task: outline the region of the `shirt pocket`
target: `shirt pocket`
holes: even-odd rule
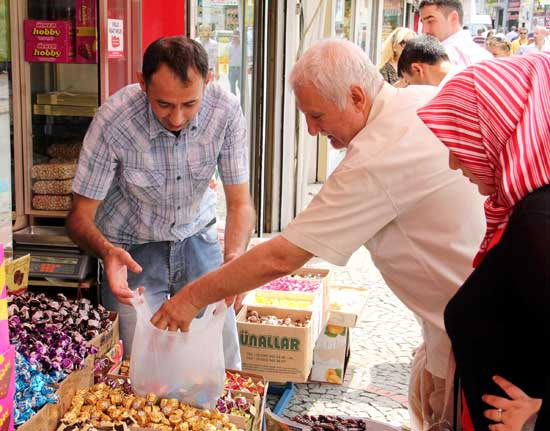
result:
[[[131,197],[132,197],[143,203],[150,205],[157,204],[162,204],[165,198],[165,175],[163,172],[157,171],[129,169],[125,169],[122,176],[123,176],[127,190]]]

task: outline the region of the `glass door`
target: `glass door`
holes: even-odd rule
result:
[[[10,9],[8,0],[0,0],[0,244],[3,244],[5,248],[11,247],[12,209],[14,206],[15,194],[12,195],[12,173],[15,167],[10,164],[14,136],[13,125],[12,100],[12,80],[10,24]]]
[[[246,116],[246,107],[250,105],[251,92],[250,87],[250,81],[252,76],[253,58],[254,0],[191,0],[188,5],[190,20],[189,36],[200,42],[208,51],[210,67],[213,72],[215,81],[224,88],[239,97]]]
[[[254,0],[188,0],[187,5],[189,27],[187,31],[189,37],[199,41],[205,48],[208,54],[209,65],[214,77],[214,82],[238,97],[247,122],[248,138],[250,147],[252,124],[252,104],[253,90],[252,83],[254,67]],[[223,198],[219,198],[219,207],[223,213]]]

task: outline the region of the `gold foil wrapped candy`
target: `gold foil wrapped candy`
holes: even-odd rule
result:
[[[151,405],[152,405],[156,404],[158,400],[158,396],[157,395],[153,393],[150,393],[145,396],[146,404]]]

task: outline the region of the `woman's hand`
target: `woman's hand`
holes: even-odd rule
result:
[[[492,395],[483,395],[482,400],[494,408],[485,410],[484,415],[489,419],[497,423],[488,426],[491,431],[521,431],[525,423],[540,410],[542,403],[542,399],[532,398],[527,395],[519,388],[500,376],[494,376],[493,379],[495,383],[503,389],[510,399]]]

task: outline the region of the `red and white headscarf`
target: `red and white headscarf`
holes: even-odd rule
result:
[[[432,101],[418,111],[418,115],[427,126],[471,172],[487,185],[494,186],[496,190],[485,202],[485,211],[487,222],[487,231],[479,251],[476,261],[487,252],[489,243],[497,231],[506,225],[515,205],[531,192],[550,183],[550,53],[539,53],[483,62],[469,67],[449,81]]]

